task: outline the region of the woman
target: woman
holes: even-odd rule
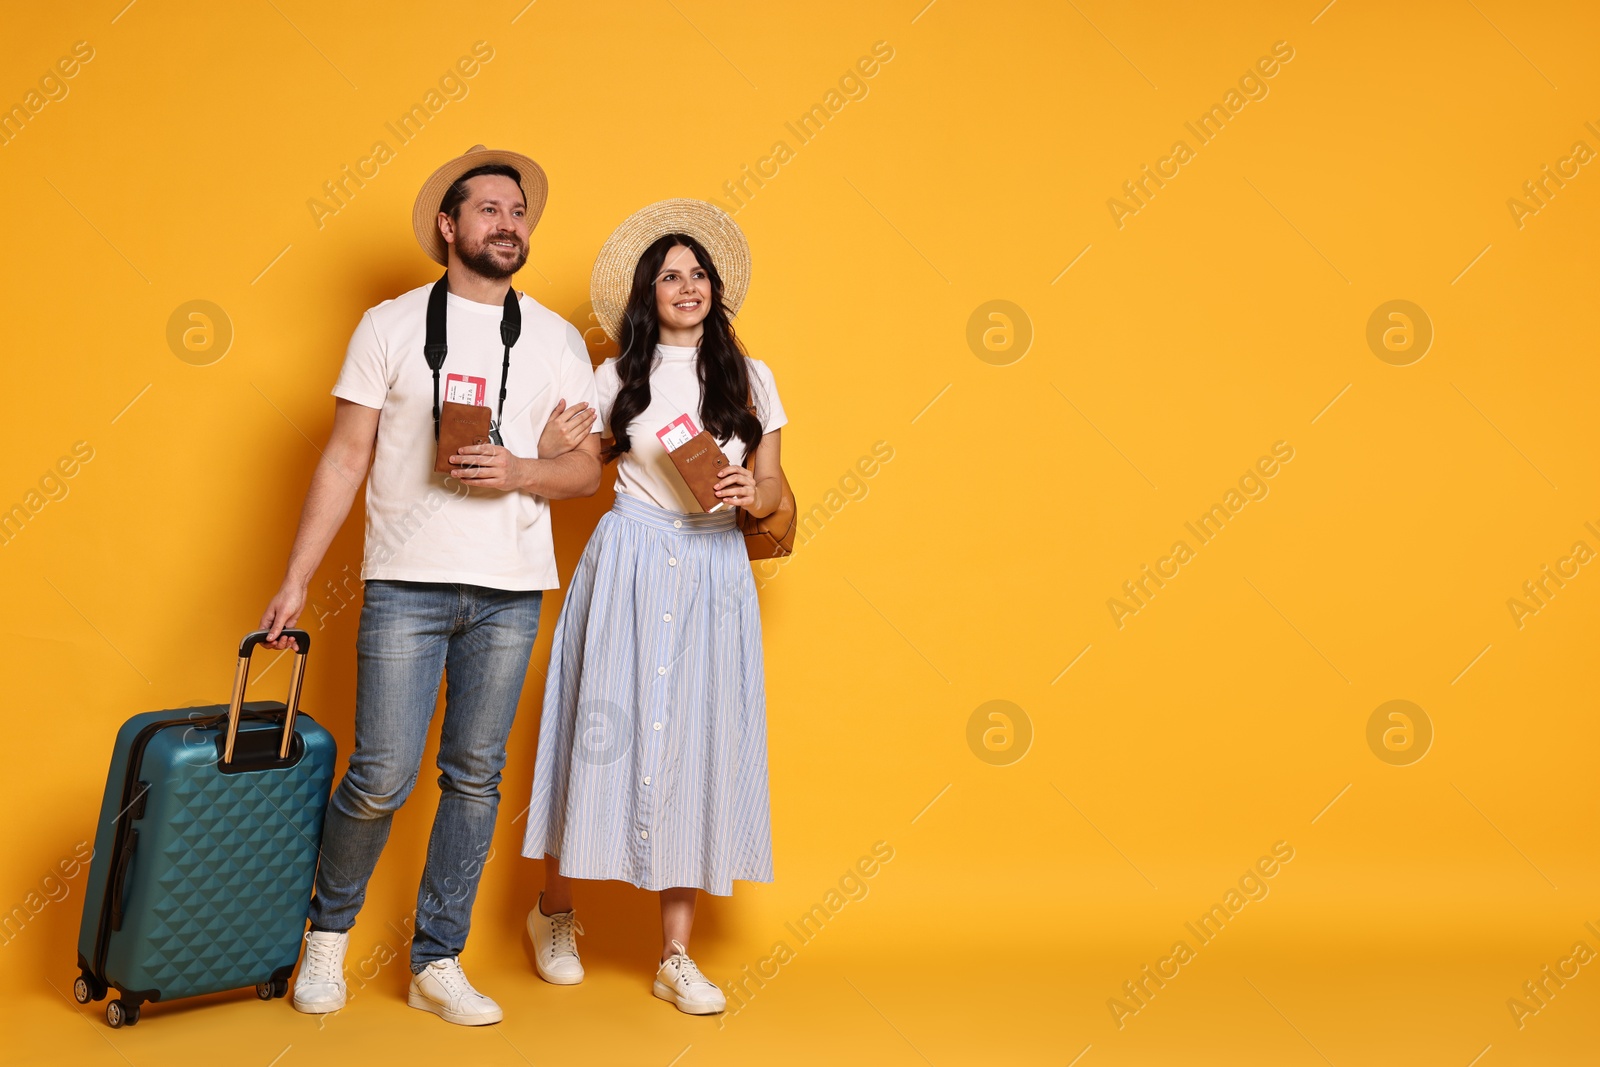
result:
[[[606,462],[617,461],[616,500],[587,544],[567,593],[553,643],[523,855],[544,858],[547,886],[527,920],[539,975],[555,984],[576,984],[584,977],[574,938],[573,879],[620,879],[660,893],[663,946],[652,991],[689,1014],[722,1012],[726,998],[687,955],[698,891],[728,896],[733,880],[772,881],[761,627],[754,581],[734,508],[767,516],[780,502],[779,428],[787,421],[770,370],[745,355],[730,323],[749,286],[749,248],[734,221],[709,203],[669,199],[641,210],[616,229],[597,259],[590,290],[597,317],[621,350],[595,372]],[[700,429],[716,438],[730,464],[717,472],[718,509],[707,514],[683,482],[666,451]]]

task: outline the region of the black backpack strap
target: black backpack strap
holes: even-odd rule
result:
[[[439,435],[440,411],[439,373],[447,355],[446,318],[448,287],[446,274],[434,284],[429,294],[426,322],[424,354],[433,376],[433,415],[436,441]],[[520,330],[520,316],[517,324]]]

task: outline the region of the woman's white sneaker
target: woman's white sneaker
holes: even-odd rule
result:
[[[292,1000],[293,1007],[301,1012],[323,1014],[340,1010],[346,1005],[347,989],[343,974],[349,934],[310,930],[305,936],[305,948],[300,972],[296,980]]]
[[[414,974],[408,995],[408,1005],[431,1012],[452,1023],[471,1026],[491,1024],[501,1021],[504,1012],[493,1000],[475,990],[467,979],[457,958],[431,961],[421,972]]]
[[[534,947],[536,973],[547,982],[559,985],[579,984],[584,979],[584,972],[576,947],[575,936],[583,933],[582,927],[575,920],[575,912],[571,910],[550,915],[542,913],[542,892],[535,908],[528,915],[527,928]]]
[[[726,1002],[724,994],[713,982],[702,974],[681,943],[673,939],[671,944],[675,951],[659,968],[653,987],[653,995],[676,1005],[681,1012],[697,1015],[716,1014],[725,1010]]]

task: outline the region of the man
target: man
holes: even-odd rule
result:
[[[526,263],[529,236],[544,206],[548,186],[542,169],[525,155],[477,147],[435,171],[417,197],[412,225],[425,252],[448,269],[439,292],[429,284],[368,310],[360,320],[333,391],[337,399],[333,430],[308,492],[283,584],[261,619],[272,648],[294,647],[280,632],[294,625],[305,606],[307,586],[367,476],[364,604],[359,625],[354,752],[329,805],[304,959],[292,1001],[299,1011],[339,1011],[347,1000],[343,967],[349,936],[392,820],[416,781],[443,674],[449,675],[438,762],[440,795],[415,914],[409,1004],[465,1026],[498,1022],[502,1009],[470,985],[459,964],[480,876],[495,825],[505,749],[538,626],[543,589],[558,587],[548,500],[593,495],[602,472],[594,416],[595,387],[585,346],[576,329],[525,295],[509,298],[511,276]],[[448,456],[449,475],[434,473],[440,410],[443,401],[490,406],[496,443],[463,445]]]

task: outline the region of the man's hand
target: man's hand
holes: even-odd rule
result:
[[[514,455],[506,447],[490,444],[465,445],[448,458],[453,467],[450,474],[467,486],[515,492],[526,484],[524,466],[527,461]]]
[[[569,407],[561,398],[548,419],[539,439],[537,455],[541,459],[551,459],[572,450],[588,437],[597,412],[585,402]]]
[[[306,586],[287,578],[284,584],[270,603],[261,620],[259,628],[269,632],[268,639],[261,644],[265,647],[277,650],[290,649],[299,652],[298,643],[295,639],[280,636],[281,630],[294,628],[304,608],[306,599]]]

